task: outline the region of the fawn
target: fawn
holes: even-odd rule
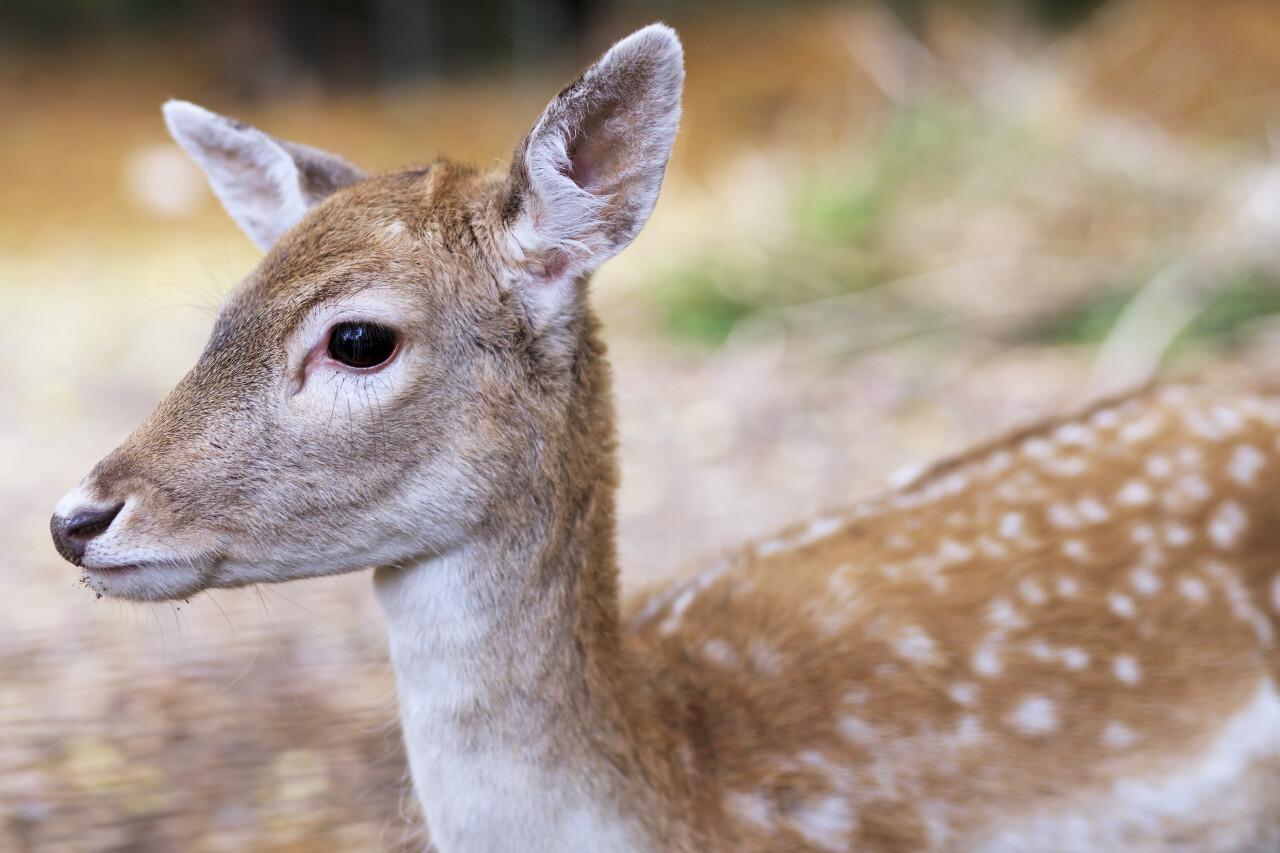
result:
[[[909,484],[745,548],[684,582],[619,605],[614,535],[615,445],[608,368],[586,293],[589,274],[634,239],[653,208],[677,131],[683,76],[682,47],[671,29],[655,24],[623,40],[550,103],[503,171],[483,172],[446,163],[372,178],[339,159],[178,101],[164,107],[171,133],[205,170],[219,199],[267,256],[224,302],[200,361],[135,432],[59,503],[51,524],[56,545],[101,594],[137,600],[175,599],[206,590],[371,568],[387,624],[413,783],[438,850],[1155,851],[1280,849],[1280,700],[1276,635],[1280,598],[1280,399],[1194,387],[1155,388],[1019,433],[941,464]]]

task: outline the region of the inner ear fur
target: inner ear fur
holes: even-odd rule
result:
[[[204,171],[212,189],[232,218],[259,248],[267,250],[315,205],[338,189],[364,180],[364,173],[341,158],[308,146],[283,141],[240,121],[216,114],[188,102],[168,101],[162,110],[173,138]]]
[[[554,98],[517,149],[504,191],[502,207],[504,219],[529,258],[552,274],[575,276],[591,272],[637,237],[655,205],[678,127],[684,74],[682,46],[672,29],[656,23],[615,44],[600,60]]]

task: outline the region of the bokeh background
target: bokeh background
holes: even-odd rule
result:
[[[197,357],[219,299],[258,259],[163,130],[158,108],[166,97],[183,97],[380,169],[448,157],[481,163],[502,162],[552,93],[613,40],[656,18],[676,25],[687,47],[686,115],[660,203],[644,235],[593,284],[615,364],[623,456],[620,532],[626,590],[696,566],[720,549],[875,488],[896,470],[1162,370],[1220,381],[1267,379],[1280,360],[1280,5],[1269,0],[914,0],[816,3],[500,0],[455,4],[425,0],[183,0],[0,0],[0,550],[0,851],[395,851],[423,844],[405,776],[380,615],[364,575],[202,596],[176,605],[135,606],[95,600],[51,549],[46,523],[54,502],[140,420]]]

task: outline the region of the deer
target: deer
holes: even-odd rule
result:
[[[506,164],[485,171],[448,162],[372,176],[339,158],[177,100],[163,107],[170,133],[201,167],[229,214],[266,255],[223,301],[200,360],[154,411],[58,503],[50,525],[56,547],[99,595],[141,602],[369,569],[386,623],[411,780],[435,850],[449,851],[1256,851],[1280,849],[1280,397],[1207,383],[1154,384],[1005,435],[847,506],[738,548],[704,569],[621,600],[615,538],[616,443],[605,345],[587,296],[591,274],[635,239],[654,207],[678,130],[684,50],[671,28],[655,23],[618,42],[550,102]]]

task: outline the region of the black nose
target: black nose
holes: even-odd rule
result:
[[[88,542],[108,529],[113,520],[124,506],[123,501],[104,508],[82,510],[66,518],[54,515],[51,520],[51,531],[56,549],[66,559],[76,565],[80,565]]]

